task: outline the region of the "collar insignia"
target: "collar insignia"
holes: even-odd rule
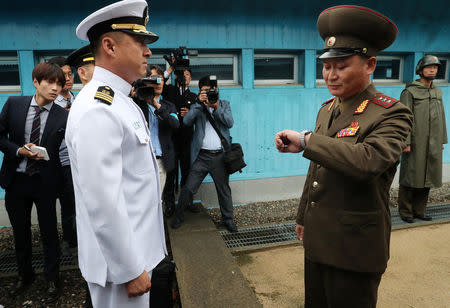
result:
[[[366,108],[369,101],[368,100],[364,100],[356,109],[354,113],[355,114],[360,114],[364,112]]]

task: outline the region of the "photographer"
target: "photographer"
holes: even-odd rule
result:
[[[209,172],[215,184],[222,216],[222,224],[231,232],[238,232],[233,220],[233,209],[231,191],[229,184],[229,175],[225,168],[224,159],[224,153],[220,138],[208,119],[207,112],[211,115],[214,122],[220,132],[230,145],[231,141],[229,130],[233,125],[233,119],[229,102],[224,100],[219,100],[219,95],[215,76],[205,76],[199,80],[199,91],[198,101],[193,105],[185,116],[183,120],[184,125],[189,126],[195,125],[193,139],[191,156],[194,160],[185,185],[181,189],[179,200],[171,226],[175,229],[180,227],[184,220],[184,210],[192,201],[193,196],[198,190],[203,180]]]
[[[179,128],[179,123],[174,104],[166,100],[162,99],[162,95],[164,83],[163,72],[159,66],[153,65],[147,68],[147,78],[137,80],[133,84],[133,88],[132,93],[133,99],[142,110],[149,127],[152,145],[158,164],[159,169],[161,190],[163,189],[167,173],[172,172],[175,168],[175,153],[172,138],[173,130]]]
[[[175,150],[175,167],[172,172],[168,172],[165,187],[163,193],[163,202],[165,206],[165,215],[168,217],[172,216],[175,208],[175,193],[178,181],[178,165],[181,171],[181,179],[180,184],[183,188],[189,173],[191,157],[190,155],[193,132],[193,128],[183,124],[183,118],[197,99],[197,95],[189,90],[189,86],[191,79],[191,71],[189,67],[189,62],[182,58],[184,53],[188,53],[185,48],[181,47],[173,51],[174,56],[170,59],[167,56],[166,58],[171,66],[165,74],[166,81],[173,71],[175,74],[175,85],[164,85],[163,92],[163,96],[175,104],[180,123],[180,127],[174,132],[173,139]],[[189,205],[190,210],[196,210]]]

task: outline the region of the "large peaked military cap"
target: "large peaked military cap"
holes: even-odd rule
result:
[[[76,35],[82,40],[88,40],[92,42],[98,39],[102,35],[109,32],[119,31],[138,36],[143,36],[145,39],[147,44],[155,42],[159,37],[155,34],[147,30],[146,26],[148,22],[148,6],[146,0],[123,0],[107,6],[91,14],[82,21],[78,26],[76,30]]]
[[[361,54],[369,56],[375,56],[378,52],[387,48],[395,41],[398,31],[396,25],[389,19],[383,15],[371,9],[363,7],[351,5],[342,5],[329,8],[320,13],[317,22],[318,31],[325,43],[324,52],[319,58],[323,59],[325,58],[344,57],[356,54]]]

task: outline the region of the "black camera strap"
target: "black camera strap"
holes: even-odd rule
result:
[[[220,139],[223,147],[224,147],[225,151],[229,151],[230,146],[224,137],[221,133],[216,125],[214,120],[211,114],[205,105],[203,105],[203,109],[208,119],[208,120],[216,132]]]

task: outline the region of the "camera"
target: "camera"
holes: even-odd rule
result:
[[[206,91],[206,94],[208,98],[208,100],[210,104],[214,104],[218,101],[219,95],[219,93],[217,89],[208,89],[210,90]]]
[[[135,93],[134,98],[138,100],[139,101],[143,101],[152,100],[154,96],[154,88],[152,87],[148,87],[148,85],[153,84],[161,84],[162,80],[162,78],[158,76],[153,76],[149,77],[141,78],[133,82],[132,86],[134,87]]]
[[[173,50],[172,49],[170,56],[169,55],[165,55],[163,56],[165,60],[169,63],[169,65],[174,67],[175,73],[177,76],[183,76],[184,70],[188,70],[189,68],[190,63],[188,58],[186,57],[191,56],[198,56],[198,50],[192,50],[188,49],[184,46],[181,46],[177,48]],[[172,62],[172,58],[173,56],[174,60]]]

